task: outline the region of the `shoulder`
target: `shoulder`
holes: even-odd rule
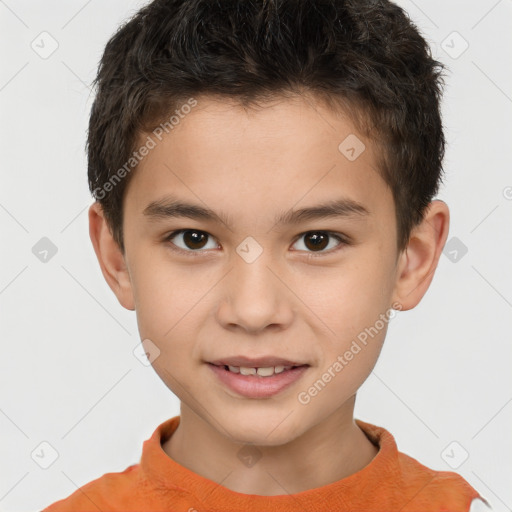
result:
[[[171,510],[175,512],[186,512],[192,509],[191,504],[198,503],[198,499],[185,489],[175,486],[170,482],[166,482],[165,487],[161,487],[160,483],[147,478],[142,472],[140,464],[134,464],[122,472],[107,473],[100,477],[80,487],[67,497],[51,504],[40,512],[96,512],[100,511],[119,512],[132,512],[144,510],[151,510],[155,512]]]
[[[137,488],[138,472],[139,465],[135,464],[130,466],[122,472],[115,472],[107,473],[100,477],[80,487],[68,496],[48,506],[41,512],[63,512],[67,511],[80,512],[104,510],[111,510],[111,508],[106,508],[112,505],[114,500],[116,504],[122,504],[124,501],[129,500],[134,488]]]
[[[487,503],[473,487],[459,474],[451,471],[436,471],[425,466],[415,459],[403,453],[398,452],[398,458],[402,472],[403,477],[409,484],[414,482],[417,485],[420,481],[424,484],[416,495],[411,504],[413,507],[422,504],[433,504],[445,507],[449,507],[450,510],[460,510],[466,512],[492,512]]]
[[[475,489],[460,475],[452,471],[438,471],[429,468],[410,456],[398,450],[394,437],[386,429],[356,419],[358,424],[373,443],[380,448],[374,462],[379,473],[378,478],[382,483],[386,493],[394,499],[402,512],[410,512],[419,510],[430,511],[449,510],[453,512],[481,512],[477,507],[474,511],[470,508],[474,502],[476,507],[486,503]],[[490,512],[488,508],[481,511]]]

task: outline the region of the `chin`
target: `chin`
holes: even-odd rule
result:
[[[252,414],[246,409],[236,414],[229,416],[229,421],[225,426],[225,432],[220,431],[229,438],[233,442],[245,444],[251,444],[259,446],[280,446],[288,443],[292,441],[302,433],[291,419],[294,415],[281,409],[273,414],[265,411],[265,417],[262,418],[263,409],[261,407]]]

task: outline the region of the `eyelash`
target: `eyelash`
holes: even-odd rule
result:
[[[319,257],[332,254],[342,249],[343,246],[350,245],[350,241],[344,236],[338,233],[322,230],[311,230],[300,234],[294,242],[294,244],[301,238],[306,235],[312,233],[323,233],[335,239],[341,243],[335,248],[328,251],[322,251],[317,253],[310,251],[306,251],[308,259]],[[208,237],[215,238],[207,232],[197,229],[187,228],[189,229],[182,229],[174,231],[164,237],[164,242],[170,242],[169,247],[171,250],[188,256],[199,257],[207,251],[201,250],[185,250],[175,245],[171,240],[173,238],[177,235],[189,231],[193,231],[206,234]],[[299,250],[296,252],[304,252]]]

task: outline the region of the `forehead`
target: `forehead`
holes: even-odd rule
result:
[[[142,213],[149,204],[170,195],[188,200],[234,217],[234,221],[264,222],[271,222],[283,211],[328,201],[336,201],[342,197],[364,205],[370,214],[394,212],[391,192],[378,171],[375,149],[371,141],[359,134],[347,115],[341,110],[335,111],[309,98],[285,99],[264,105],[256,109],[245,109],[235,102],[198,96],[196,105],[165,133],[156,137],[154,133],[142,134],[140,141],[147,140],[148,135],[155,141],[154,146],[139,164],[126,190],[126,206]]]

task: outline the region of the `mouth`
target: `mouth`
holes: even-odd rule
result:
[[[209,364],[217,367],[229,372],[246,376],[256,376],[265,378],[280,374],[284,372],[298,368],[309,366],[310,365],[282,365],[258,367],[242,366],[236,366],[225,364],[219,364],[209,363]]]
[[[235,393],[244,397],[254,399],[269,398],[283,391],[298,381],[307,372],[309,365],[305,364],[301,365],[250,367],[208,363],[208,365],[221,383]]]

